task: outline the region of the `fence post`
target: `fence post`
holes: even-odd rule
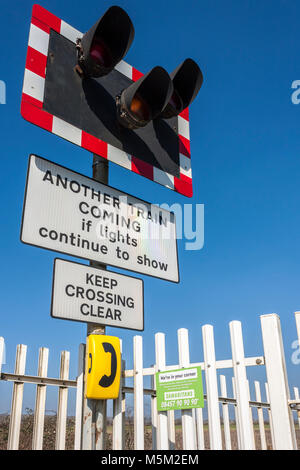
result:
[[[299,345],[300,345],[300,311],[297,311],[293,314],[295,314],[295,318],[296,324],[297,333]]]
[[[143,347],[142,336],[134,336],[134,450],[144,450],[144,407],[143,384]]]
[[[236,431],[238,448],[240,451],[241,447],[240,428],[239,417],[237,407],[237,403],[235,401],[234,410],[236,426]],[[233,397],[236,401],[236,390],[235,379],[236,378],[232,377],[232,381]]]
[[[23,395],[24,383],[20,383],[14,382],[13,389],[11,412],[9,428],[8,443],[8,450],[18,450],[19,445],[20,427],[21,423],[22,411]],[[17,346],[15,369],[15,375],[24,375],[25,373],[26,358],[27,350],[27,346],[21,344]]]
[[[298,387],[295,387],[293,388],[294,392],[294,399],[299,401],[299,391]],[[297,409],[298,424],[298,428],[300,428],[300,411],[298,410]]]
[[[265,430],[264,422],[263,409],[260,407],[257,408],[258,418],[259,428],[261,444],[261,448],[262,450],[266,450],[267,448]],[[261,396],[260,383],[257,381],[254,382],[255,388],[256,399],[257,403],[262,401]]]
[[[82,424],[83,410],[84,380],[84,376],[85,348],[85,344],[81,343],[79,346],[78,357],[78,373],[77,377],[76,398],[75,426],[74,450],[81,450],[82,442],[81,444],[82,432]]]
[[[222,441],[220,417],[219,402],[217,378],[215,350],[213,330],[213,325],[204,325],[202,328],[204,355],[204,363],[206,384],[207,402],[208,414],[209,430],[210,448],[213,450],[222,450]]]
[[[204,450],[205,448],[204,428],[203,427],[203,409],[201,408],[197,408],[196,411],[196,427],[197,449],[200,450]]]
[[[34,419],[33,429],[32,450],[42,450],[43,444],[43,438],[44,424],[45,414],[46,392],[46,385],[37,385],[36,393],[36,397]],[[40,348],[39,354],[38,371],[38,376],[47,378],[49,349],[47,348]]]
[[[5,349],[5,342],[3,337],[0,337],[0,374],[1,376],[2,367],[4,359]]]
[[[58,407],[56,429],[56,435],[55,450],[65,450],[66,431],[67,411],[68,387],[59,386],[58,403]],[[67,351],[63,351],[61,354],[60,369],[60,379],[68,380],[69,376],[69,369],[70,353]]]
[[[274,441],[275,450],[296,450],[296,439],[292,413],[288,403],[289,397],[289,391],[283,345],[280,322],[279,316],[274,314],[260,316],[261,322],[262,334],[269,393],[270,406],[273,426]]]
[[[158,411],[157,420],[157,450],[169,450],[168,429],[168,420],[167,411]],[[162,333],[157,333],[155,336],[155,348],[156,364],[155,371],[164,371],[166,366],[165,349],[165,335]],[[153,379],[156,386],[155,380],[157,379]]]
[[[230,331],[232,355],[236,393],[237,413],[239,418],[240,432],[240,440],[241,450],[252,450],[255,448],[254,441],[253,427],[251,423],[249,401],[249,389],[246,374],[246,370],[244,358],[244,351],[241,322],[237,321],[233,321],[229,323]]]
[[[192,410],[182,410],[182,426],[183,446],[183,450],[196,450],[196,440],[194,422],[192,414]],[[189,367],[190,363],[188,333],[187,329],[182,328],[178,330],[178,338],[179,360],[179,364],[181,368],[185,368]]]
[[[269,422],[271,437],[272,449],[276,449],[275,448],[274,432],[273,427],[272,416],[270,408],[268,408],[268,414]],[[267,381],[265,384],[265,388],[267,403],[270,403],[269,394],[269,389]]]
[[[249,403],[249,414],[250,424],[252,432],[253,444],[254,445],[253,449],[255,450],[256,448],[255,435],[254,431],[253,418],[253,410]],[[252,401],[251,400],[251,396],[250,387],[249,381],[247,379],[248,391],[248,402]]]
[[[228,406],[227,402],[222,404],[223,418],[224,431],[225,441],[225,446],[226,450],[231,450],[231,441],[230,426],[229,413]],[[227,391],[226,378],[224,375],[220,375],[220,384],[221,396],[225,398],[227,398]]]
[[[151,395],[151,417],[152,437],[152,450],[156,450],[157,448],[157,415],[158,417],[157,408],[157,400],[156,395]],[[155,374],[151,375],[151,387],[154,391],[155,387]],[[155,371],[155,365],[152,365],[152,366]]]
[[[169,449],[171,450],[175,450],[176,433],[175,426],[175,414],[174,410],[169,410],[168,412],[167,410],[168,427],[169,445]]]
[[[125,370],[125,362],[126,361],[122,360],[121,374],[120,389],[119,395],[117,399],[113,400],[113,426],[112,449],[115,450],[124,450],[125,428],[124,430],[125,409],[123,409],[124,399],[123,395],[124,395],[122,391],[125,384],[125,378],[123,377],[123,373]]]

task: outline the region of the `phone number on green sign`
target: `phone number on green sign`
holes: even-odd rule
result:
[[[176,400],[172,400],[166,401],[161,402],[161,407],[164,408],[170,408],[186,406],[188,407],[197,406],[199,400],[198,398],[195,398],[191,399],[186,399],[182,400],[180,399]]]

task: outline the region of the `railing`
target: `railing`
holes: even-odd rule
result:
[[[153,449],[174,449],[180,446],[184,449],[269,449],[297,449],[294,416],[300,425],[300,401],[298,388],[294,387],[294,398],[290,399],[279,317],[273,314],[261,316],[261,324],[264,354],[253,357],[245,357],[241,322],[236,321],[229,323],[232,359],[217,360],[215,356],[214,331],[212,325],[204,325],[202,329],[204,361],[195,363],[190,363],[188,330],[182,329],[178,330],[178,365],[166,366],[165,334],[159,332],[155,336],[155,365],[147,368],[143,367],[143,336],[135,336],[133,342],[133,370],[126,370],[124,360],[120,397],[113,401],[112,449],[125,449],[125,418],[128,395],[133,395],[133,449],[145,449],[145,424],[144,407],[145,397],[150,395],[151,407],[151,436]],[[12,400],[7,448],[18,450],[22,415],[24,384],[33,384],[37,387],[33,422],[32,449],[42,449],[45,415],[46,391],[49,386],[58,386],[58,396],[55,449],[65,450],[67,427],[67,415],[68,393],[70,388],[76,388],[76,408],[74,449],[82,449],[83,391],[85,345],[79,345],[78,376],[76,380],[69,380],[69,370],[70,354],[65,350],[61,354],[59,378],[47,378],[49,349],[40,348],[37,376],[25,374],[27,346],[18,344],[14,373],[1,373],[4,340],[0,337],[0,365],[1,380],[13,382]],[[159,412],[156,405],[155,372],[200,365],[203,372],[203,381],[205,385],[205,409],[182,410],[175,419],[174,411]],[[265,387],[266,400],[262,400],[262,392],[259,381],[254,381],[255,399],[251,398],[246,368],[265,366],[267,380]],[[232,384],[228,384],[228,378],[218,371],[228,369],[233,371]],[[152,380],[150,388],[145,388],[143,380],[149,376]],[[181,422],[179,443],[176,429],[179,415]],[[300,312],[296,312],[297,331],[300,332]],[[232,397],[228,396],[227,387],[231,385],[233,392]],[[129,387],[126,381],[133,378],[133,385]]]

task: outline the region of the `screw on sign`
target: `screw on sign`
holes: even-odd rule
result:
[[[134,39],[134,27],[127,13],[120,7],[110,7],[90,30],[83,34],[40,6],[34,4],[32,16],[22,97],[21,114],[27,120],[93,153],[180,193],[192,197],[192,183],[189,120],[189,106],[196,97],[203,82],[202,71],[192,59],[185,59],[170,75],[162,66],[156,66],[144,75],[123,60]]]

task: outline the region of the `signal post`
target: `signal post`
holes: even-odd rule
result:
[[[86,398],[84,393],[83,404],[82,431],[82,450],[100,450],[105,449],[106,423],[106,400],[97,400]],[[109,170],[108,161],[95,154],[93,156],[93,178],[101,183],[108,184],[109,180]],[[91,335],[105,335],[105,326],[92,323],[87,323],[87,338]],[[106,264],[91,261],[90,265],[102,270],[106,270]],[[84,378],[84,390],[86,390],[87,372],[85,369]]]

